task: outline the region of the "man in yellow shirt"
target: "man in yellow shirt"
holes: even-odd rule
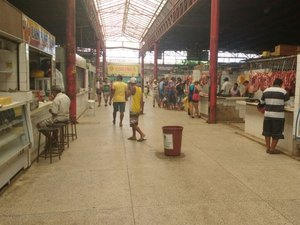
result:
[[[116,81],[113,83],[110,97],[109,102],[109,104],[110,106],[113,99],[113,124],[115,124],[116,120],[116,115],[119,110],[120,112],[120,119],[119,126],[122,127],[123,117],[124,119],[125,106],[127,98],[127,93],[126,95],[127,88],[127,84],[122,81],[123,77],[120,75],[117,76],[117,81]]]
[[[141,87],[136,86],[136,79],[137,78],[133,77],[130,79],[129,88],[129,93],[127,94],[131,95],[130,104],[130,125],[132,128],[132,136],[127,140],[136,140],[139,142],[146,140],[144,137],[145,137],[145,135],[141,130],[138,125],[138,121],[139,115],[141,112],[141,108],[143,101],[143,96]],[[140,135],[140,139],[137,140],[136,138],[136,133],[137,131]]]

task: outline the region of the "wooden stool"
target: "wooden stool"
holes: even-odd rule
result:
[[[37,162],[39,162],[40,150],[41,138],[41,134],[44,134],[46,139],[45,147],[44,151],[44,155],[45,159],[49,156],[47,155],[49,152],[50,163],[52,163],[52,157],[58,156],[60,161],[61,157],[61,148],[60,148],[58,143],[53,142],[54,139],[55,141],[55,135],[58,134],[59,130],[59,128],[57,127],[47,127],[43,128],[40,128],[38,129],[39,133],[38,145]]]
[[[59,129],[58,140],[58,146],[62,152],[65,148],[65,144],[68,148],[69,146],[69,137],[67,136],[68,132],[68,124],[64,122],[57,122],[53,124],[49,127],[55,127]]]
[[[72,140],[77,139],[77,132],[76,123],[78,122],[72,122],[71,120],[71,128]]]
[[[73,142],[75,138],[76,140],[77,138],[77,134],[76,123],[78,122],[70,120],[69,119],[68,124],[70,124],[70,128],[72,129],[69,130],[68,137],[71,137]]]

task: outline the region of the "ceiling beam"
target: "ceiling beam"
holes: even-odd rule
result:
[[[140,52],[140,56],[145,54],[147,50],[149,50],[153,45],[156,42],[168,31],[196,4],[201,0],[178,0],[174,6],[169,0],[166,4],[155,21],[154,22],[142,40],[142,46]]]
[[[122,28],[122,32],[125,33],[126,31],[127,25],[128,15],[130,0],[126,0],[124,10],[123,21]]]
[[[100,23],[98,14],[96,9],[95,4],[93,0],[82,0],[84,6],[86,11],[86,13],[88,16],[92,25],[94,31],[98,40],[100,40],[101,45],[100,43],[102,49],[106,48],[105,47],[104,36],[102,30],[101,24]]]

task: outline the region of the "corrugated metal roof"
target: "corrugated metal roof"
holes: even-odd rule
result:
[[[140,42],[147,31],[167,1],[168,0],[94,0],[99,16],[103,31],[105,41],[112,41],[124,38],[130,41],[136,42]]]

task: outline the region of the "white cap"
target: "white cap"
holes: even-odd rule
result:
[[[134,83],[135,84],[137,80],[136,79],[135,77],[131,77],[130,79],[130,83]]]

